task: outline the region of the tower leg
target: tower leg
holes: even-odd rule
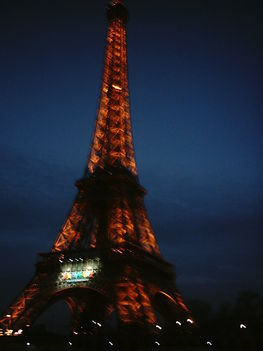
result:
[[[40,276],[37,273],[33,278],[27,285],[22,292],[8,308],[7,310],[0,320],[0,325],[7,333],[14,334],[21,330],[25,331],[25,328],[29,327],[38,316],[46,307],[50,299],[50,295],[41,291],[39,287]]]

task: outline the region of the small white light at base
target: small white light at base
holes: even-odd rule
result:
[[[113,344],[110,340],[109,343],[112,347],[113,345]]]
[[[212,343],[209,341],[207,341],[207,345],[212,346]]]
[[[27,342],[26,345],[29,346],[30,346],[30,342]]]
[[[12,335],[13,331],[13,329],[8,329],[5,331],[5,335],[10,336]]]
[[[176,321],[176,325],[177,323],[180,327],[182,323],[180,321]]]
[[[156,325],[156,329],[157,327],[160,331],[162,328],[160,325]]]
[[[240,329],[246,329],[247,328],[246,325],[242,324],[240,324]]]
[[[160,346],[160,343],[157,341],[155,341],[155,344],[159,346]]]
[[[189,318],[188,317],[187,322],[193,324],[195,322],[191,319]]]

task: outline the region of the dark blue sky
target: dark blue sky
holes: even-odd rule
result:
[[[263,293],[262,216],[263,203],[262,78],[262,13],[259,3],[251,1],[152,1],[126,0],[131,19],[128,25],[128,48],[131,108],[135,148],[140,180],[149,192],[145,203],[164,257],[176,265],[178,286],[185,297],[207,299],[215,303],[234,298],[239,290],[248,289]],[[0,156],[1,270],[1,280],[6,290],[1,289],[0,310],[4,308],[23,287],[34,272],[35,254],[50,249],[71,206],[75,194],[74,181],[82,176],[87,158],[97,109],[107,24],[105,17],[106,0],[38,1],[4,1],[1,5],[1,102]]]

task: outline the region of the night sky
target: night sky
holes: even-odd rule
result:
[[[263,119],[262,84],[263,80],[262,15],[259,2],[249,1],[127,0],[130,17],[128,25],[128,51],[131,109],[134,139],[140,182],[148,191],[146,202],[148,213],[164,258],[176,265],[177,286],[186,299],[203,299],[215,304],[234,299],[239,291],[248,289],[263,294],[263,239],[262,235],[263,183]],[[0,12],[1,34],[1,56],[0,201],[0,228],[1,276],[0,311],[8,305],[33,275],[36,253],[49,251],[70,208],[76,192],[74,181],[82,176],[88,156],[98,102],[107,25],[105,14],[107,0],[83,0],[61,1],[54,0],[22,1],[2,0]]]

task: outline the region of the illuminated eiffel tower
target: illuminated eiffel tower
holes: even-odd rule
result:
[[[155,336],[161,331],[161,321],[173,325],[193,323],[190,314],[174,284],[174,273],[171,265],[163,260],[147,215],[143,198],[147,191],[139,184],[135,159],[131,126],[127,69],[126,34],[127,11],[121,1],[115,1],[109,7],[107,13],[109,24],[101,90],[95,129],[87,166],[83,177],[76,184],[78,191],[71,210],[49,254],[40,254],[41,259],[37,261],[35,275],[22,292],[8,308],[0,319],[2,335],[20,335],[32,324],[41,313],[58,300],[65,300],[72,314],[72,329],[75,334],[88,333],[99,336],[98,329],[102,329],[110,324],[122,349],[146,349],[147,345],[158,341]],[[138,339],[138,334],[146,337]]]

